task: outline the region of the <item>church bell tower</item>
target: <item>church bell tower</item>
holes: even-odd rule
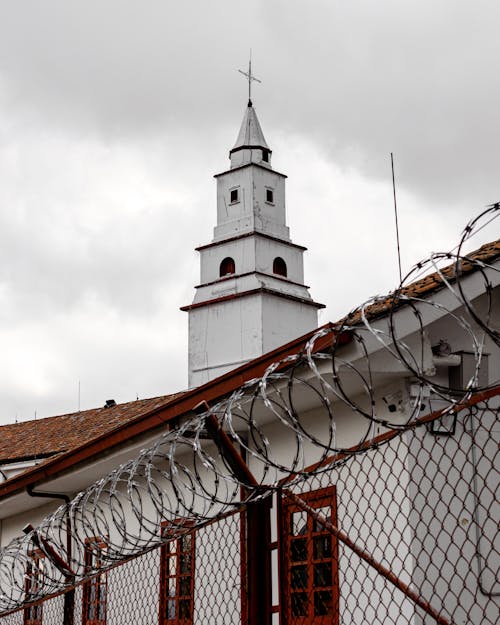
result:
[[[271,163],[272,152],[265,139],[253,104],[249,98],[235,146],[229,151],[230,169],[216,175],[217,185],[217,223],[212,241],[196,249],[200,254],[201,278],[192,304],[181,308],[189,313],[189,388],[199,386],[317,327],[317,311],[324,306],[312,300],[303,277],[303,247],[292,242],[286,222],[285,199],[285,175],[274,170]],[[248,77],[250,86],[252,78],[250,67]]]

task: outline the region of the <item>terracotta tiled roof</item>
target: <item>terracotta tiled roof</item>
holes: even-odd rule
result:
[[[424,298],[441,289],[445,286],[443,275],[449,282],[455,282],[456,262],[451,262],[451,264],[445,267],[439,272],[432,273],[416,281],[385,297],[380,298],[365,308],[364,313],[369,320],[386,315],[391,309],[395,309],[405,305],[409,301],[405,298]],[[477,262],[489,264],[497,260],[500,256],[500,239],[484,245],[461,260],[459,267],[460,275],[466,275],[480,268]],[[339,321],[337,325],[353,325],[361,320],[361,312],[358,310]],[[454,256],[450,253],[449,260],[453,261]]]
[[[35,420],[0,426],[0,463],[12,462],[37,458],[45,458],[69,451],[90,440],[107,433],[126,422],[135,419],[152,410],[166,405],[183,393],[174,394],[120,404],[106,408],[100,408]]]

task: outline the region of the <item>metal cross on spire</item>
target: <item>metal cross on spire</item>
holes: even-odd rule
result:
[[[239,72],[240,73],[246,77],[248,81],[248,91],[249,105],[250,107],[252,103],[251,98],[251,85],[252,81],[255,81],[261,83],[261,80],[260,80],[253,75],[252,76],[251,61],[251,49],[250,52],[249,63],[248,72],[245,72],[241,70],[238,70]]]

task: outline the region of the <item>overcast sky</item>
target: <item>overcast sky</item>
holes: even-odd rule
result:
[[[246,83],[236,69],[246,68],[251,47],[254,73],[263,81],[254,87],[253,100],[277,170],[287,174],[287,213],[293,241],[308,247],[304,271],[314,299],[328,305],[319,322],[333,321],[370,296],[393,289],[398,283],[389,152],[395,153],[403,271],[431,252],[452,249],[466,223],[488,204],[499,200],[500,12],[499,0],[358,0],[230,0],[173,2],[169,0],[19,0],[0,4],[0,423],[77,411],[80,380],[82,409],[101,406],[108,397],[120,402],[178,391],[187,384],[187,315],[178,308],[191,302],[200,276],[195,246],[211,241],[216,212],[214,174],[226,169],[246,104]],[[470,242],[469,250],[498,236],[498,222]]]

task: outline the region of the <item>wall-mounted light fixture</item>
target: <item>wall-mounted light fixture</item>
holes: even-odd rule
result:
[[[452,350],[449,342],[445,339],[440,339],[438,343],[432,347],[432,351],[433,355],[440,357],[450,356]]]
[[[457,413],[450,411],[435,419],[429,423],[429,429],[432,435],[447,436],[454,436],[456,429],[457,417]],[[430,413],[453,407],[452,406],[449,401],[444,400],[440,398],[431,398],[429,400]]]

